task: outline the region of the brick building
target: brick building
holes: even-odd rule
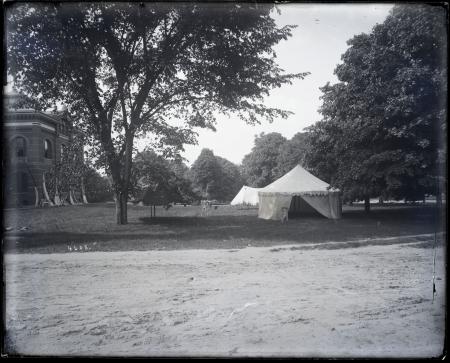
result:
[[[9,94],[4,99],[3,128],[3,202],[6,207],[32,205],[36,205],[41,201],[47,199],[43,182],[43,174],[60,160],[65,147],[70,143],[72,136],[70,130],[73,130],[70,119],[65,112],[43,112],[28,108],[16,108],[20,94]]]

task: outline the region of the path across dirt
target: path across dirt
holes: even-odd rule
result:
[[[428,357],[442,355],[445,321],[445,248],[441,243],[436,250],[436,295],[432,301],[433,253],[430,236],[405,243],[371,243],[335,248],[299,246],[251,247],[240,249],[99,252],[50,254],[5,254],[7,347],[10,352],[32,355],[185,356],[406,357]]]

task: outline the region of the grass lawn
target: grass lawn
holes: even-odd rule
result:
[[[356,246],[358,240],[402,236],[409,236],[439,232],[445,228],[443,216],[436,224],[435,209],[433,205],[405,206],[374,206],[370,214],[364,213],[362,206],[344,206],[343,218],[339,220],[330,220],[318,215],[292,218],[284,225],[277,221],[257,219],[257,209],[246,209],[225,205],[211,209],[207,216],[202,216],[200,206],[175,206],[166,211],[161,207],[157,207],[156,218],[150,218],[150,207],[128,206],[129,223],[125,225],[115,225],[115,208],[113,204],[90,204],[86,205],[38,209],[12,209],[4,210],[4,226],[7,230],[4,234],[5,248],[6,252],[19,253],[41,253],[68,252],[75,247],[80,251],[80,244],[84,251],[168,250],[181,249],[190,249],[243,248],[249,246],[270,246],[292,244],[319,243],[331,241],[344,242],[351,247]]]

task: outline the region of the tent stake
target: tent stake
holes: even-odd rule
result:
[[[433,268],[433,289],[432,300],[432,304],[433,304],[436,291],[435,284],[435,275],[436,257],[436,242],[437,238],[436,236],[436,232],[435,230],[434,244],[434,248],[433,246],[434,251]]]
[[[432,304],[433,304],[436,291],[435,283],[436,261],[436,256],[437,234],[438,223],[439,213],[439,208],[440,204],[438,202],[438,198],[440,198],[439,194],[439,179],[437,179],[436,184],[436,193],[435,214],[435,231],[434,236],[433,255],[434,253],[433,262],[433,278],[432,282],[433,286],[432,300]]]

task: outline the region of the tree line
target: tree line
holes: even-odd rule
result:
[[[348,41],[349,48],[342,56],[342,62],[334,69],[339,82],[333,85],[327,84],[323,87],[322,105],[320,111],[322,119],[307,130],[309,143],[306,165],[320,177],[342,190],[345,198],[350,201],[356,199],[365,200],[368,209],[370,197],[377,197],[414,200],[421,199],[428,193],[438,195],[438,201],[445,182],[447,89],[447,46],[446,13],[444,8],[415,4],[395,6],[384,22],[375,26],[371,33],[357,35]]]
[[[427,194],[434,194],[440,202],[442,192],[446,187],[446,168],[447,58],[447,38],[445,12],[442,7],[415,4],[402,6],[395,6],[384,22],[375,26],[369,34],[358,34],[348,41],[349,48],[341,57],[342,62],[335,68],[338,83],[324,85],[320,112],[322,119],[288,141],[279,133],[256,136],[254,150],[243,159],[243,170],[250,185],[259,187],[267,185],[298,163],[343,192],[344,201],[364,200],[368,210],[370,198],[420,200]]]
[[[203,199],[230,202],[245,183],[239,167],[226,159],[215,155],[210,149],[203,149],[198,157],[190,168],[179,158],[168,159],[148,148],[137,153],[133,159],[129,194],[130,200],[134,203],[141,203],[145,205],[166,205],[172,203],[180,203],[185,204],[196,203]],[[111,180],[106,176],[102,176],[91,167],[85,177],[86,193],[88,200],[94,202],[111,201],[114,197]]]

